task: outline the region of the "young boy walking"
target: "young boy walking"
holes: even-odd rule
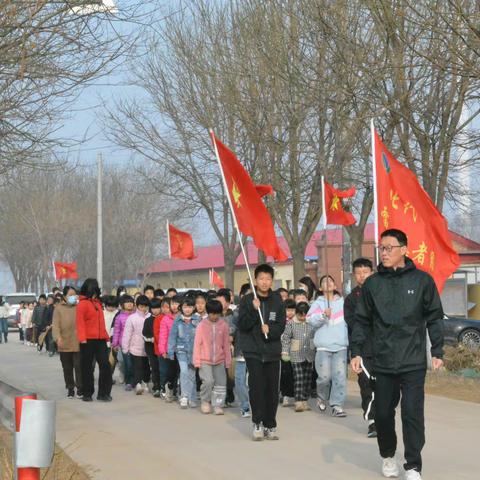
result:
[[[279,294],[272,291],[274,271],[270,265],[260,263],[254,271],[257,298],[251,293],[242,298],[239,309],[239,338],[240,348],[245,358],[249,375],[248,382],[250,403],[252,411],[252,420],[254,425],[253,440],[257,441],[265,439],[272,440],[279,440],[276,431],[276,416],[278,404],[280,364],[281,354],[281,336],[285,328],[285,309],[284,304]]]

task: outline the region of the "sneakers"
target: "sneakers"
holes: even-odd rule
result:
[[[142,395],[144,391],[144,388],[143,388],[141,383],[137,383],[136,388],[135,386],[135,391],[136,395]]]
[[[405,471],[405,479],[408,480],[420,480],[422,479],[421,475],[418,471],[414,469],[410,469]]]
[[[276,433],[276,429],[274,428],[265,428],[264,431],[264,436],[266,440],[279,440],[279,436]]]
[[[285,396],[283,397],[282,406],[284,407],[288,407],[292,405],[290,397]]]
[[[70,399],[74,399],[75,395],[74,394],[74,389],[69,389],[67,393],[67,398]]]
[[[325,402],[322,399],[318,398],[317,401],[317,406],[322,413],[326,411],[327,406]]]
[[[92,402],[93,400],[91,396],[85,396],[85,394],[82,398],[83,401],[86,402]]]
[[[194,401],[190,401],[188,402],[189,408],[195,409],[196,407],[197,409],[198,404]]]
[[[174,398],[173,394],[173,390],[170,388],[168,384],[166,384],[165,387],[165,400],[168,404],[169,403],[173,402],[173,398]]]
[[[297,412],[303,412],[304,410],[304,406],[302,401],[296,401],[295,404],[294,411]]]
[[[78,399],[82,399],[83,397],[83,393],[79,390],[77,388],[76,397]]]
[[[133,390],[133,386],[130,384],[126,384],[125,389],[125,391],[131,391]]]
[[[181,397],[180,402],[180,408],[185,409],[189,408],[188,407],[188,398],[186,397]]]
[[[368,431],[367,436],[369,438],[375,438],[377,437],[377,433],[375,423],[371,423],[368,427]]]
[[[259,424],[254,424],[253,435],[253,441],[262,441],[264,438],[264,431],[261,425]]]
[[[146,383],[142,381],[141,384],[142,388],[144,393],[148,393],[149,391],[149,389],[147,383]]]
[[[331,413],[333,417],[337,417],[342,418],[347,416],[346,413],[341,407],[337,406],[333,406],[332,409],[332,413]]]
[[[201,412],[204,414],[210,414],[211,412],[211,404],[208,402],[203,402],[202,400],[201,405]]]
[[[224,415],[224,410],[219,406],[215,406],[213,411],[214,415]]]
[[[388,457],[383,459],[382,469],[382,473],[384,477],[389,478],[395,478],[399,476],[399,470],[395,457]]]
[[[243,418],[249,418],[251,417],[251,413],[249,409],[245,409],[240,411],[242,419]]]
[[[307,401],[305,401],[301,402],[303,403],[303,411],[310,411],[311,409],[311,408],[308,403]]]
[[[155,390],[153,393],[153,397],[158,398],[160,398],[161,394],[160,390]]]

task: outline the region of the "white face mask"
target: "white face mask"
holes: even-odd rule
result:
[[[76,305],[78,301],[78,299],[77,295],[69,295],[67,298],[67,303],[70,305]]]

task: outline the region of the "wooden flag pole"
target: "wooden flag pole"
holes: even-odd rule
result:
[[[241,248],[248,274],[249,279],[252,289],[253,294],[255,299],[258,299],[257,293],[255,287],[248,260],[244,246],[242,240],[241,232],[240,232],[235,214],[232,203],[232,201],[221,162],[213,130],[209,129],[210,136],[213,144],[216,157],[220,170],[224,187],[234,222],[234,225],[237,231]],[[265,324],[261,309],[258,310],[258,311],[262,325]],[[268,334],[265,334],[266,339]]]

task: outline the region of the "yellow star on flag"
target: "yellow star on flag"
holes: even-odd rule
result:
[[[330,205],[330,209],[333,211],[337,211],[339,208],[340,200],[338,196],[336,195],[335,194],[332,200]]]
[[[240,200],[241,194],[235,182],[233,182],[232,190],[232,194],[235,205],[236,203],[237,208],[241,208],[241,204]]]

